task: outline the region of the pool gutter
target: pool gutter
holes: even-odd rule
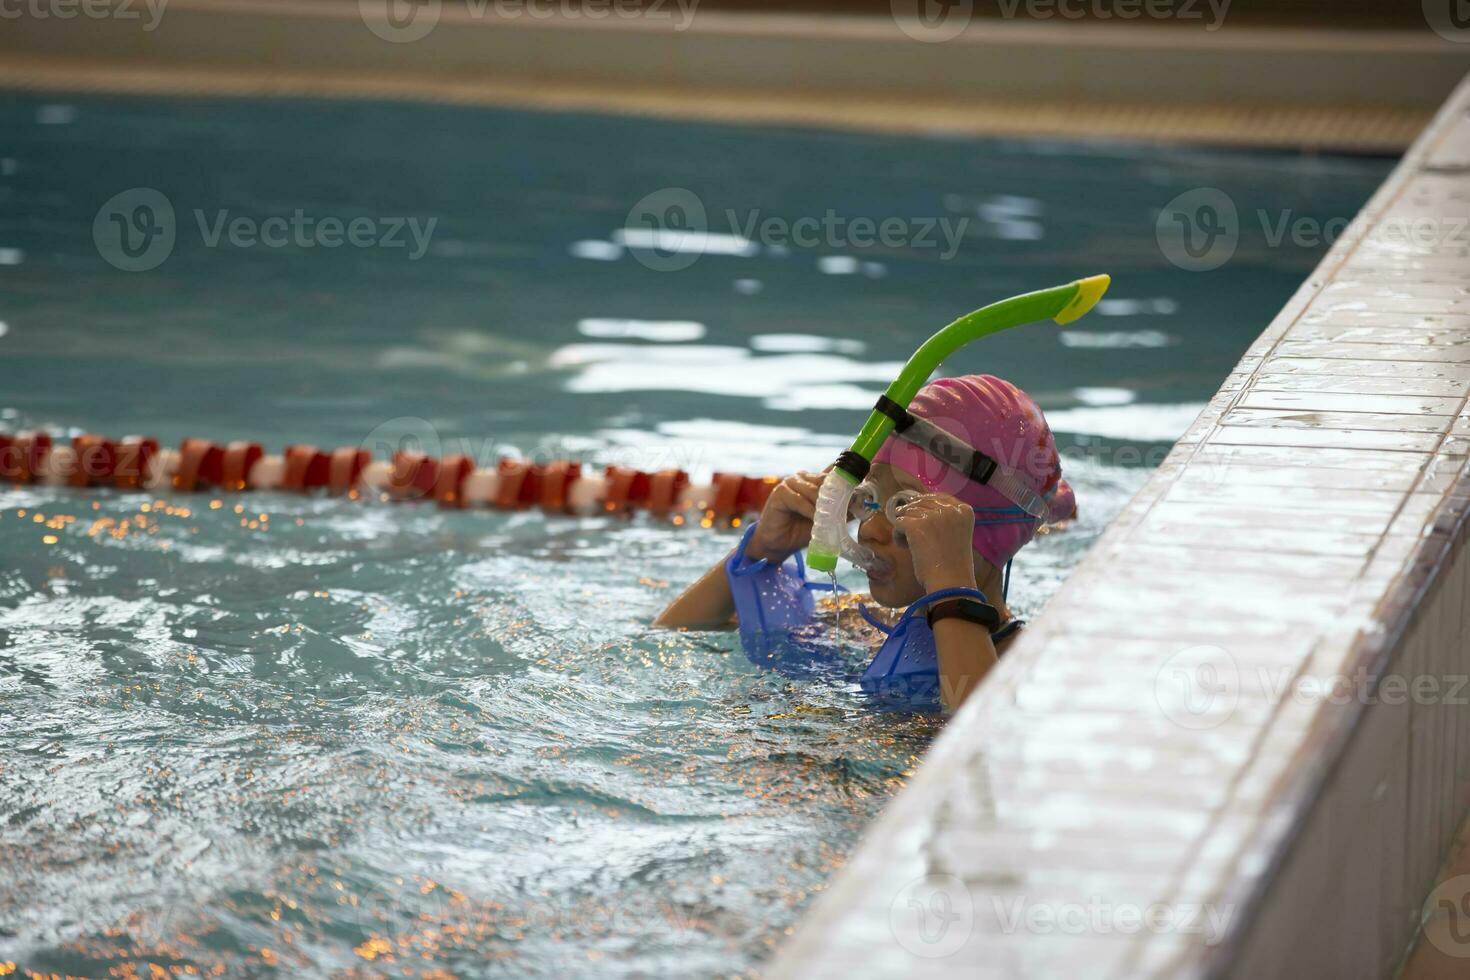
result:
[[[0,35],[0,85],[69,90],[416,99],[894,131],[1117,137],[1396,153],[1409,143],[1470,64],[1470,44],[1457,44],[1432,32],[1273,28],[1189,20],[1100,23],[975,18],[956,36],[919,41],[893,18],[725,12],[661,3],[655,16],[591,18],[568,16],[568,5],[532,2],[461,4],[429,0],[415,8],[433,12],[428,33],[373,30],[368,23],[385,0],[161,0],[155,17],[142,0],[127,0],[132,17],[8,18]]]
[[[1470,468],[1470,93],[1462,83],[1356,220],[1248,351],[1188,432],[937,741],[907,789],[893,802],[769,971],[768,976],[1165,977],[1392,976],[1405,957],[1437,873],[1470,804],[1470,659],[1462,639],[1470,630]]]

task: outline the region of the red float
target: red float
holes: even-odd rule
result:
[[[400,450],[394,453],[386,491],[394,500],[420,500],[433,492],[437,480],[439,465],[437,460],[420,452],[405,450]]]
[[[758,514],[762,511],[769,497],[780,481],[780,477],[768,476],[766,477],[748,477],[744,478],[737,500],[737,507],[742,512]]]
[[[354,493],[363,471],[371,460],[371,455],[368,451],[353,447],[341,447],[331,453],[327,485],[332,493],[341,495]]]
[[[539,485],[539,479],[533,478],[531,465],[523,461],[503,458],[497,462],[497,471],[498,479],[493,506],[499,509],[519,509],[529,502],[528,492],[535,490]]]
[[[113,477],[117,460],[117,446],[103,436],[87,433],[73,437],[72,446],[75,458],[67,480],[69,484],[76,487],[83,487],[107,481]]]
[[[7,443],[0,445],[0,478],[20,482],[29,482],[44,472],[45,461],[52,447],[51,435],[43,431],[24,431],[9,437]]]
[[[251,468],[263,457],[263,450],[260,444],[246,441],[234,441],[227,445],[222,453],[220,486],[228,490],[242,491],[248,488]]]
[[[609,513],[626,513],[642,505],[647,499],[651,480],[649,474],[635,469],[609,465],[604,472],[605,487],[604,498],[604,510]]]
[[[717,519],[728,519],[739,514],[740,494],[745,477],[739,474],[727,473],[714,473],[713,478],[713,499],[707,502],[707,510]]]
[[[686,471],[674,469],[665,469],[652,474],[649,480],[649,488],[645,505],[650,512],[663,516],[677,507],[681,495],[690,483]]]
[[[581,463],[574,461],[555,461],[541,467],[540,481],[539,506],[548,512],[571,513],[570,493],[573,485],[581,476]]]
[[[281,485],[283,490],[304,491],[327,486],[330,478],[331,458],[315,446],[303,445],[288,445],[283,452],[283,471]]]
[[[182,443],[179,450],[179,461],[173,476],[173,489],[187,492],[199,489],[203,486],[219,486],[222,480],[223,448],[207,440],[187,437]]]
[[[464,506],[462,487],[465,480],[474,470],[474,462],[469,456],[462,454],[453,454],[443,459],[440,464],[436,480],[432,489],[433,496],[443,508],[459,508]]]
[[[117,454],[112,476],[114,484],[118,489],[129,490],[138,489],[148,477],[149,467],[153,458],[159,450],[159,444],[156,439],[139,436],[127,436],[116,445]]]

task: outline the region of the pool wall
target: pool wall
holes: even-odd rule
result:
[[[1442,863],[1470,804],[1470,733],[1466,521],[1470,508],[1470,114],[1470,85],[1461,85],[1358,218],[1247,353],[1185,436],[933,746],[910,784],[874,827],[771,970],[771,976],[1387,977],[1403,962]],[[1470,877],[1456,895],[1437,888],[1430,911],[1465,907]],[[1470,941],[1430,920],[1428,932],[1470,956]]]
[[[707,11],[692,0],[660,2],[642,16],[573,17],[574,7],[539,1],[401,4],[402,21],[386,21],[389,0],[132,0],[126,17],[21,17],[7,20],[0,36],[0,83],[10,86],[261,95],[291,94],[483,102],[867,129],[1097,136],[1397,152],[1407,145],[1470,65],[1470,49],[1430,30],[1272,28],[1217,19],[1203,0],[1180,2],[1180,17],[1105,23],[967,17],[956,34],[905,32],[893,17]]]

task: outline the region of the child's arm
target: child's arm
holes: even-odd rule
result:
[[[746,557],[751,560],[764,558],[773,565],[781,563],[809,543],[817,494],[823,475],[804,471],[784,480],[774,488],[763,509],[758,525],[746,548]],[[722,559],[683,592],[653,621],[656,628],[719,629],[731,626],[735,609]]]
[[[952,711],[958,708],[996,663],[997,655],[989,633],[981,624],[954,617],[937,620],[933,627],[939,670],[941,699],[945,707]]]
[[[703,630],[728,628],[734,624],[735,608],[725,568],[726,559],[721,559],[685,590],[655,619],[653,626],[663,628],[682,628]]]
[[[917,577],[927,594],[949,588],[977,588],[971,541],[975,517],[971,507],[948,495],[935,495],[915,501],[900,512],[894,525],[907,536]],[[956,710],[996,663],[997,655],[990,634],[983,625],[951,616],[937,621],[933,628],[938,664],[941,698],[946,708]]]

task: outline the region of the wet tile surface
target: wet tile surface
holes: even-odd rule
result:
[[[1309,807],[1305,790],[1353,730],[1355,708],[1308,696],[1365,663],[1455,649],[1468,602],[1447,591],[1454,608],[1417,627],[1421,654],[1400,651],[1429,581],[1448,570],[1470,508],[1470,239],[1470,213],[1470,88],[1464,88],[1312,275],[1313,294],[1294,300],[1251,348],[1199,419],[937,742],[907,791],[895,802],[772,971],[774,976],[909,975],[1136,977],[1195,975],[1211,962],[1280,976],[1283,964],[1323,963],[1323,944],[1252,928],[1251,911],[1311,901],[1257,886],[1273,877],[1353,896],[1360,937],[1343,944],[1341,970],[1376,973],[1411,918],[1412,870],[1404,820],[1451,822],[1443,813],[1416,817],[1414,787],[1434,777],[1394,763],[1412,735],[1401,723],[1368,746],[1390,779],[1355,783],[1346,767],[1326,791],[1353,819]],[[1216,928],[1120,927],[1124,913],[1151,905],[1176,913],[1188,908],[1214,913]],[[1455,738],[1470,745],[1470,722],[1461,723],[1415,756],[1421,768],[1447,759]],[[1072,930],[1004,914],[1018,908],[1074,917]],[[1378,861],[1399,877],[1386,885],[1373,876]],[[1312,827],[1286,852],[1290,828]]]

